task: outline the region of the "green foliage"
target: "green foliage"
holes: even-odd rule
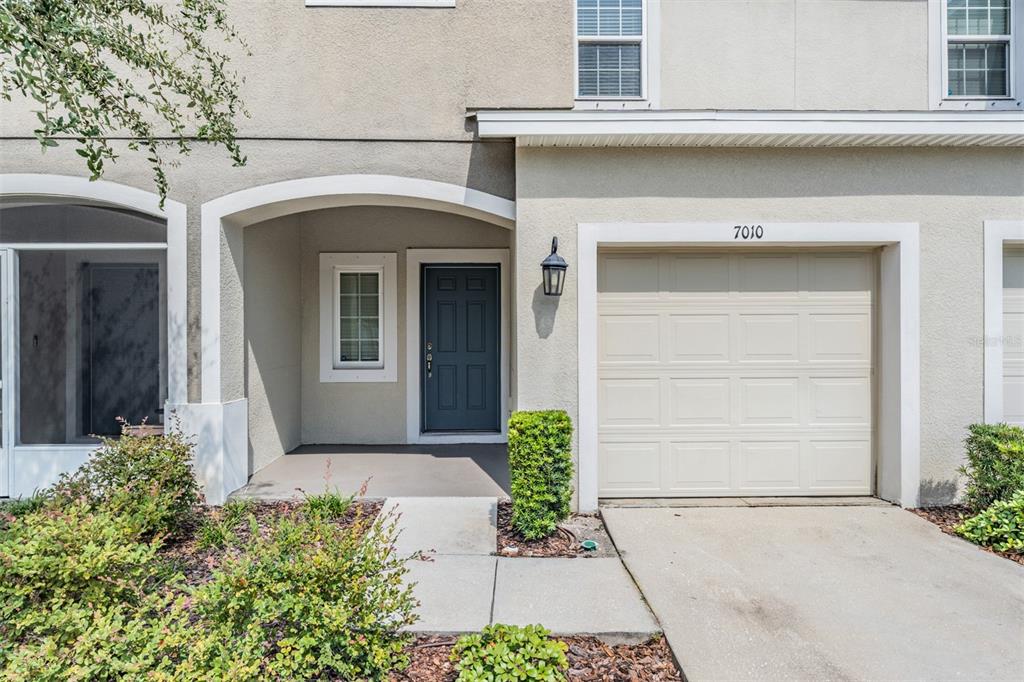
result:
[[[968,478],[964,501],[974,512],[980,512],[996,501],[1009,499],[1017,491],[1024,489],[1024,428],[1005,424],[977,424],[969,426],[969,434],[965,441],[967,464],[959,471]]]
[[[573,469],[571,446],[572,422],[564,411],[515,412],[510,418],[508,433],[508,451],[513,512],[511,525],[527,540],[550,536],[555,532],[557,523],[570,515]]]
[[[522,680],[537,680],[554,681],[566,679],[565,672],[569,667],[565,654],[568,646],[563,642],[551,639],[549,631],[539,625],[519,626],[495,624],[484,628],[480,634],[467,635],[460,638],[453,649],[451,659],[456,665],[459,682],[500,682]]]
[[[393,553],[397,519],[393,513],[371,521],[358,514],[353,525],[346,527],[298,514],[278,519],[265,534],[256,534],[238,553],[229,555],[210,581],[196,588],[184,610],[194,625],[177,633],[174,645],[185,654],[176,674],[189,678],[201,675],[219,679],[246,680],[269,679],[318,679],[334,676],[342,679],[385,680],[390,671],[407,663],[403,648],[411,636],[398,630],[415,622],[412,588],[403,584],[405,563]]]
[[[160,540],[143,541],[141,529],[134,518],[92,508],[80,499],[59,508],[49,507],[21,516],[0,533],[0,669],[5,680],[110,679],[140,671],[155,657],[164,607],[162,587],[177,580],[157,555]]]
[[[355,495],[344,495],[336,490],[328,490],[319,494],[308,494],[303,491],[304,500],[300,508],[307,516],[324,520],[339,520],[344,518],[350,510],[355,499]]]
[[[102,445],[92,457],[75,472],[63,475],[47,494],[53,503],[59,506],[70,501],[83,500],[95,508],[102,507],[111,513],[133,517],[144,534],[173,534],[193,512],[194,508],[201,500],[192,465],[194,454],[192,444],[180,433],[139,437],[127,436],[103,439]]]
[[[0,528],[3,527],[5,520],[12,520],[39,510],[46,504],[46,498],[37,493],[29,497],[0,501]]]
[[[221,509],[213,510],[209,516],[203,520],[196,532],[197,545],[200,549],[213,548],[222,549],[235,542],[236,538],[235,532],[242,522],[250,516],[255,506],[253,500],[242,498],[229,500]]]
[[[958,534],[972,542],[1006,552],[1024,552],[1024,489],[1017,491],[1009,500],[997,500],[984,510],[976,515],[967,519],[955,529]]]
[[[168,188],[164,150],[170,149],[187,156],[195,140],[223,146],[238,167],[246,162],[236,141],[236,116],[245,113],[238,94],[241,79],[230,69],[230,55],[213,47],[216,43],[244,45],[227,18],[224,0],[183,0],[171,3],[154,0],[4,0],[0,5],[0,96],[9,101],[14,91],[38,103],[39,127],[34,132],[44,151],[66,138],[73,139],[94,180],[102,176],[105,162],[118,158],[110,138],[125,137],[130,151],[145,149],[162,202]]]

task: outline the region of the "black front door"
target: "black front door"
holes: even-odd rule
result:
[[[500,363],[499,332],[499,265],[424,265],[422,273],[423,302],[421,348],[422,431],[499,431]]]

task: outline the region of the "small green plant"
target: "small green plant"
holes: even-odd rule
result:
[[[84,500],[94,507],[104,507],[113,512],[138,516],[146,534],[174,534],[202,500],[193,470],[194,449],[192,443],[179,433],[137,437],[129,435],[130,425],[124,424],[123,436],[116,438],[104,438],[100,448],[75,472],[62,475],[49,493],[52,502],[58,505],[74,500]]]
[[[557,523],[569,516],[572,492],[573,465],[571,448],[572,424],[567,412],[558,411],[516,412],[510,417],[508,433],[508,450],[512,504],[512,525],[525,539],[530,540],[549,536],[556,531]]]
[[[210,516],[203,520],[196,532],[197,544],[200,549],[214,548],[221,549],[235,542],[237,529],[251,514],[255,504],[252,500],[244,498],[237,498],[228,501],[221,509],[212,511]]]
[[[1015,494],[1008,500],[999,500],[994,502],[986,509],[974,516],[967,519],[955,529],[958,534],[971,542],[1005,552],[1024,552],[1024,488]]]
[[[347,527],[299,513],[276,519],[265,532],[252,535],[238,553],[229,554],[210,581],[193,590],[184,616],[193,626],[170,633],[167,646],[186,653],[174,673],[179,678],[250,680],[331,678],[385,681],[391,671],[408,664],[404,648],[412,636],[403,630],[416,620],[411,586],[405,583],[405,560],[395,555],[393,543],[397,533],[397,517],[393,512],[371,520],[357,512],[353,523]]]
[[[43,508],[48,499],[37,491],[32,496],[25,498],[20,497],[4,501],[0,501],[0,528],[2,528],[5,520],[12,520],[37,511]]]
[[[967,479],[964,502],[973,512],[980,512],[996,501],[1009,499],[1015,492],[1024,488],[1024,428],[1006,424],[974,424],[969,427],[969,434],[965,441],[967,464],[959,470]]]
[[[355,499],[355,495],[344,495],[335,489],[316,494],[308,494],[303,491],[304,500],[300,508],[307,515],[313,518],[331,521],[343,519],[350,510]]]
[[[456,665],[459,682],[511,682],[521,680],[535,680],[554,681],[565,680],[568,663],[565,654],[568,646],[563,642],[551,639],[549,631],[539,625],[518,626],[495,624],[484,628],[482,632],[461,637],[452,650],[451,659]]]

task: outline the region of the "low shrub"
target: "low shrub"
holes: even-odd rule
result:
[[[1008,500],[997,500],[979,514],[967,519],[955,529],[958,534],[972,542],[1005,552],[1024,552],[1024,489],[1020,489]]]
[[[152,625],[165,610],[159,603],[163,586],[177,579],[159,558],[160,540],[141,541],[142,532],[136,518],[91,508],[84,500],[73,501],[60,508],[49,507],[19,517],[0,533],[0,669],[5,680],[111,679],[142,671],[155,656],[161,629]]]
[[[973,511],[980,512],[997,500],[1008,500],[1016,491],[1024,489],[1024,428],[1005,424],[976,424],[969,427],[969,434],[965,441],[967,464],[959,470],[967,479],[964,501]]]
[[[209,516],[203,520],[196,532],[197,545],[201,549],[213,548],[222,549],[236,541],[236,530],[252,513],[255,503],[249,499],[240,498],[229,500],[222,508],[213,510]]]
[[[38,493],[26,498],[21,497],[3,501],[0,501],[0,528],[3,528],[5,521],[9,521],[37,511],[43,508],[46,503],[46,497]]]
[[[355,495],[344,495],[335,490],[328,490],[323,493],[315,494],[308,494],[302,491],[304,498],[300,508],[303,513],[310,517],[325,520],[339,520],[345,517],[354,503]]]
[[[564,411],[514,412],[509,421],[508,438],[508,451],[512,504],[512,526],[526,539],[531,540],[549,536],[555,532],[558,522],[566,518],[571,510],[573,468],[571,447],[572,425],[570,418]]]
[[[539,625],[519,626],[495,624],[484,628],[482,632],[461,637],[452,650],[451,659],[456,665],[459,682],[535,680],[553,681],[566,679],[565,671],[569,668],[565,653],[568,646],[563,642],[551,639],[549,631]]]
[[[300,513],[275,520],[265,533],[253,535],[238,553],[229,554],[209,582],[196,588],[184,609],[193,627],[178,632],[175,644],[185,654],[174,674],[187,678],[199,676],[235,680],[334,678],[384,681],[392,670],[408,664],[403,649],[412,636],[400,630],[416,621],[411,586],[404,584],[405,564],[394,552],[397,518],[393,512],[371,521],[358,514],[352,525],[344,527]]]
[[[56,505],[82,499],[94,507],[103,507],[112,512],[136,517],[141,523],[144,534],[173,534],[192,513],[201,498],[192,466],[193,446],[183,435],[176,433],[138,437],[127,435],[129,427],[125,425],[125,435],[119,438],[104,438],[100,448],[75,472],[63,474],[48,494]]]

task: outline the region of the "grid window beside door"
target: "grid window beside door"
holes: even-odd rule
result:
[[[946,49],[946,96],[956,98],[1005,98],[1011,96],[1011,67],[1013,48],[1011,0],[946,0],[945,25]]]
[[[335,272],[338,327],[336,332],[335,367],[353,367],[378,368],[382,366],[380,347],[381,331],[381,311],[383,307],[383,267],[370,270],[358,270],[350,268],[337,268]]]
[[[583,99],[640,99],[644,97],[645,37],[644,0],[576,0],[577,65],[577,97]]]

